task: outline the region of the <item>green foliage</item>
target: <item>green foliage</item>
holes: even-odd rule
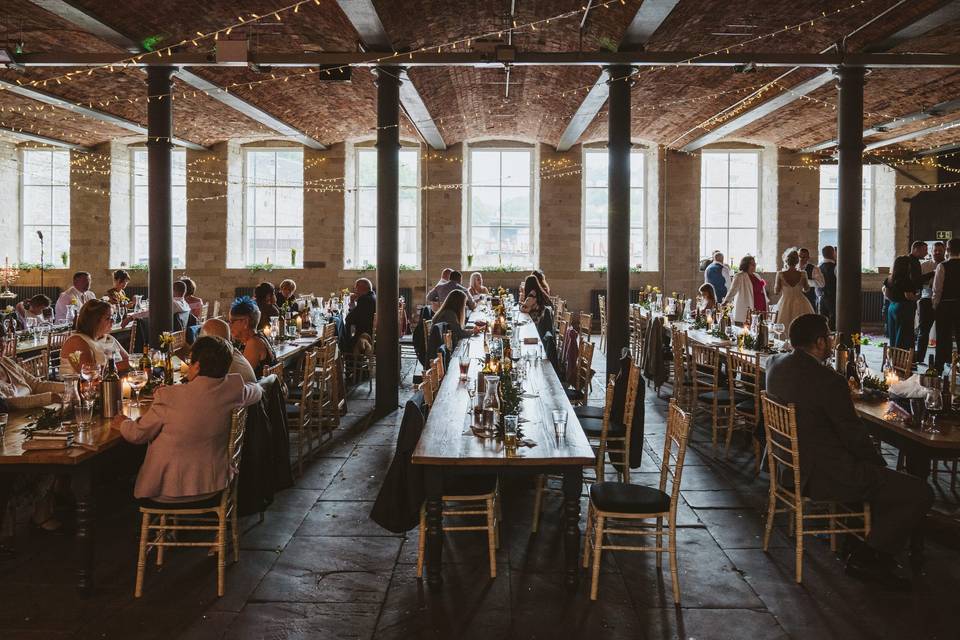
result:
[[[60,255],[61,260],[63,267],[68,267],[69,255],[67,251],[63,251]]]
[[[274,269],[274,265],[271,263],[253,263],[246,266],[250,273],[255,274],[259,272],[272,272]]]
[[[508,264],[500,264],[502,265],[477,267],[476,271],[483,272],[512,273],[516,272],[518,273],[527,272],[527,269],[518,265]]]
[[[12,266],[19,270],[25,272],[29,272],[33,270],[38,270],[42,267],[40,263],[20,262]],[[53,269],[54,265],[51,263],[44,263],[43,268],[46,269]]]
[[[416,265],[400,264],[399,267],[399,271],[404,272],[417,271],[420,269]]]
[[[124,268],[129,272],[141,272],[146,273],[150,270],[148,264],[142,263],[134,264]]]
[[[522,397],[523,391],[522,386],[518,383],[514,383],[509,373],[500,372],[500,379],[501,411],[502,415],[519,415],[522,405]]]

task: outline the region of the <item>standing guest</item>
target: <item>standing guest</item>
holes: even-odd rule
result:
[[[200,335],[203,336],[212,336],[222,338],[231,343],[232,357],[232,362],[229,369],[229,373],[235,373],[241,376],[244,382],[256,382],[257,378],[250,364],[241,352],[232,345],[230,326],[220,318],[210,318],[202,325]]]
[[[114,286],[110,289],[108,289],[105,295],[108,297],[108,301],[112,304],[117,304],[126,305],[130,300],[124,292],[131,279],[128,272],[122,269],[118,269],[113,274],[113,278]]]
[[[746,320],[749,310],[765,313],[767,309],[766,282],[756,275],[757,264],[755,258],[748,255],[741,259],[739,271],[733,279],[731,286],[723,301],[726,304],[734,304],[734,321],[741,324]]]
[[[915,286],[915,293],[919,295],[923,282],[923,272],[922,261],[926,259],[928,254],[928,246],[926,242],[920,241],[914,241],[911,245],[911,249],[908,255],[910,259],[910,277]]]
[[[470,293],[462,284],[462,272],[454,270],[449,275],[449,279],[445,282],[434,287],[427,295],[427,302],[431,303],[431,308],[436,312],[449,293],[454,290],[461,290],[467,294],[467,306],[471,310],[475,309],[476,303]]]
[[[717,297],[713,285],[709,283],[704,283],[699,289],[700,299],[698,303],[698,311],[715,310],[717,306]]]
[[[519,309],[524,313],[530,315],[534,323],[538,323],[543,315],[544,310],[550,305],[550,301],[547,295],[542,289],[539,281],[536,276],[532,274],[525,279],[522,295],[522,301]]]
[[[50,299],[46,296],[42,294],[38,294],[29,299],[19,302],[15,307],[17,318],[21,327],[26,327],[26,318],[35,318],[42,320],[46,311],[50,309],[51,303]]]
[[[376,298],[371,281],[365,278],[356,280],[353,293],[351,295],[351,308],[344,321],[344,330],[340,340],[345,353],[352,353],[361,335],[365,335],[372,341],[374,330],[374,318],[376,311]]]
[[[90,290],[91,284],[91,275],[87,272],[82,271],[74,273],[72,280],[72,286],[61,293],[57,300],[55,307],[55,316],[57,320],[66,320],[67,314],[67,310],[70,305],[81,307],[88,301],[96,299],[94,292]]]
[[[888,302],[887,320],[887,336],[890,346],[905,349],[912,349],[914,341],[914,321],[917,305],[917,298],[914,287],[915,283],[911,276],[911,255],[896,257],[890,275],[883,283],[883,293]]]
[[[537,279],[539,283],[541,289],[548,298],[551,294],[549,285],[545,279],[545,276],[542,270],[536,269],[531,272]]]
[[[730,267],[724,263],[724,254],[719,251],[715,251],[713,255],[713,261],[704,269],[704,282],[712,285],[717,298],[722,301],[726,296],[732,280]]]
[[[941,372],[950,361],[954,342],[958,343],[956,349],[960,351],[960,237],[954,237],[947,242],[949,259],[936,266],[932,290],[937,340],[936,353],[936,366]]]
[[[817,500],[844,503],[868,502],[871,509],[871,530],[865,546],[850,556],[846,567],[849,573],[899,586],[903,581],[893,573],[893,556],[902,550],[932,504],[931,490],[918,478],[888,469],[854,408],[846,379],[822,363],[832,354],[830,330],[823,316],[805,315],[795,319],[789,329],[789,337],[794,349],[791,353],[770,356],[767,366],[766,385],[771,398],[780,403],[795,405],[800,452],[801,495]]]
[[[259,307],[250,297],[237,298],[230,309],[229,324],[230,331],[234,339],[240,343],[242,353],[258,379],[263,376],[263,367],[272,366],[277,362],[276,354],[266,338],[259,330],[261,320]]]
[[[62,346],[60,372],[73,371],[79,375],[79,370],[74,367],[69,355],[79,352],[79,365],[89,364],[101,366],[105,366],[110,358],[116,359],[114,355],[119,354],[118,369],[125,370],[128,364],[128,353],[110,333],[113,325],[111,305],[106,302],[94,299],[85,303],[78,313],[75,330]]]
[[[836,288],[837,284],[836,273],[836,248],[826,244],[821,250],[822,260],[819,266],[823,282],[816,287],[818,313],[827,317],[830,329],[834,331],[836,324]]]
[[[804,294],[810,289],[805,272],[799,270],[800,257],[798,249],[788,249],[784,255],[784,269],[776,274],[774,292],[782,295],[777,305],[777,322],[789,327],[794,318],[804,315],[815,313],[813,307]]]
[[[258,332],[266,326],[270,324],[270,317],[279,317],[281,313],[277,305],[277,300],[274,286],[268,282],[262,282],[255,288],[254,293],[255,300],[260,312],[260,322],[257,328]]]
[[[824,283],[823,275],[817,265],[810,261],[810,251],[806,248],[799,248],[799,255],[800,260],[799,269],[805,273],[809,284],[809,288],[804,294],[810,303],[812,308],[816,311],[817,307],[816,287],[822,287]]]
[[[472,331],[465,328],[466,324],[466,294],[458,289],[450,292],[433,319],[433,324],[446,323],[448,328],[453,334],[455,344],[464,338],[480,332],[476,326]]]
[[[945,260],[946,246],[944,242],[937,241],[933,244],[932,259],[921,262],[921,270],[923,282],[921,297],[917,302],[918,310],[918,319],[916,353],[916,362],[924,362],[929,344],[929,335],[934,324],[933,293],[932,283],[936,267]]]
[[[197,339],[191,350],[191,361],[186,376],[188,383],[157,388],[151,407],[135,421],[122,414],[115,416],[111,425],[131,444],[148,444],[143,464],[138,474],[134,491],[135,498],[164,503],[195,502],[212,498],[226,488],[236,470],[228,463],[227,456],[232,410],[259,402],[262,393],[258,384],[245,382],[237,375],[228,373],[232,361],[231,346],[222,338],[208,336]]]
[[[470,286],[468,290],[471,296],[476,297],[483,295],[489,295],[489,289],[484,286],[481,272],[473,272],[470,277]]]
[[[179,280],[185,285],[185,293],[183,298],[192,314],[199,320],[200,320],[204,303],[202,299],[196,295],[196,284],[190,277],[184,276]]]
[[[281,307],[286,303],[292,311],[297,311],[297,301],[299,297],[296,292],[297,286],[295,281],[291,279],[283,279],[278,286],[277,301],[277,305]]]

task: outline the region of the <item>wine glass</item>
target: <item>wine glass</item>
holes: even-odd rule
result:
[[[127,378],[128,381],[134,394],[134,403],[136,407],[140,408],[140,392],[146,385],[148,381],[148,376],[146,372],[140,369],[129,370]]]
[[[785,329],[785,324],[778,322],[771,324],[771,328],[775,335],[778,340],[780,340],[780,337],[783,333]]]
[[[728,339],[732,341],[736,338],[737,333],[735,328],[731,325],[725,329],[725,333]]]
[[[90,382],[97,378],[99,373],[97,365],[90,363],[85,363],[81,365],[79,373],[84,382]]]

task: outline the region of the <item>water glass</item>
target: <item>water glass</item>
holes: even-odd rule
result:
[[[4,435],[5,430],[8,420],[8,413],[0,413],[0,438]]]
[[[564,439],[568,415],[566,410],[553,410],[552,415],[555,432],[555,435],[560,439]]]
[[[470,361],[468,357],[461,357],[459,360],[460,382],[465,382],[468,380],[468,376],[470,364]]]
[[[504,443],[507,448],[515,448],[517,445],[517,431],[519,419],[518,415],[506,415],[504,418]]]
[[[82,400],[77,406],[75,410],[76,419],[80,431],[86,431],[92,421],[93,413],[93,402],[89,400]]]

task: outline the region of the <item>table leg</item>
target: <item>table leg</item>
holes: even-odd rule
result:
[[[927,485],[931,471],[931,455],[922,447],[910,447],[905,452],[905,467],[907,472],[921,479]],[[910,547],[909,551],[911,564],[916,568],[922,567],[924,554],[924,526],[922,522],[915,529],[910,541]]]
[[[74,474],[72,485],[76,501],[76,550],[78,565],[78,589],[82,595],[91,595],[94,585],[95,505],[92,472],[89,464]]]
[[[427,582],[430,587],[437,588],[442,584],[442,549],[443,541],[442,518],[442,469],[438,467],[427,467],[425,474],[426,513],[426,550]]]
[[[579,582],[580,536],[580,502],[582,487],[582,470],[579,466],[564,470],[563,481],[564,505],[563,511],[564,533],[564,549],[566,577],[565,582],[568,590],[576,591]]]

